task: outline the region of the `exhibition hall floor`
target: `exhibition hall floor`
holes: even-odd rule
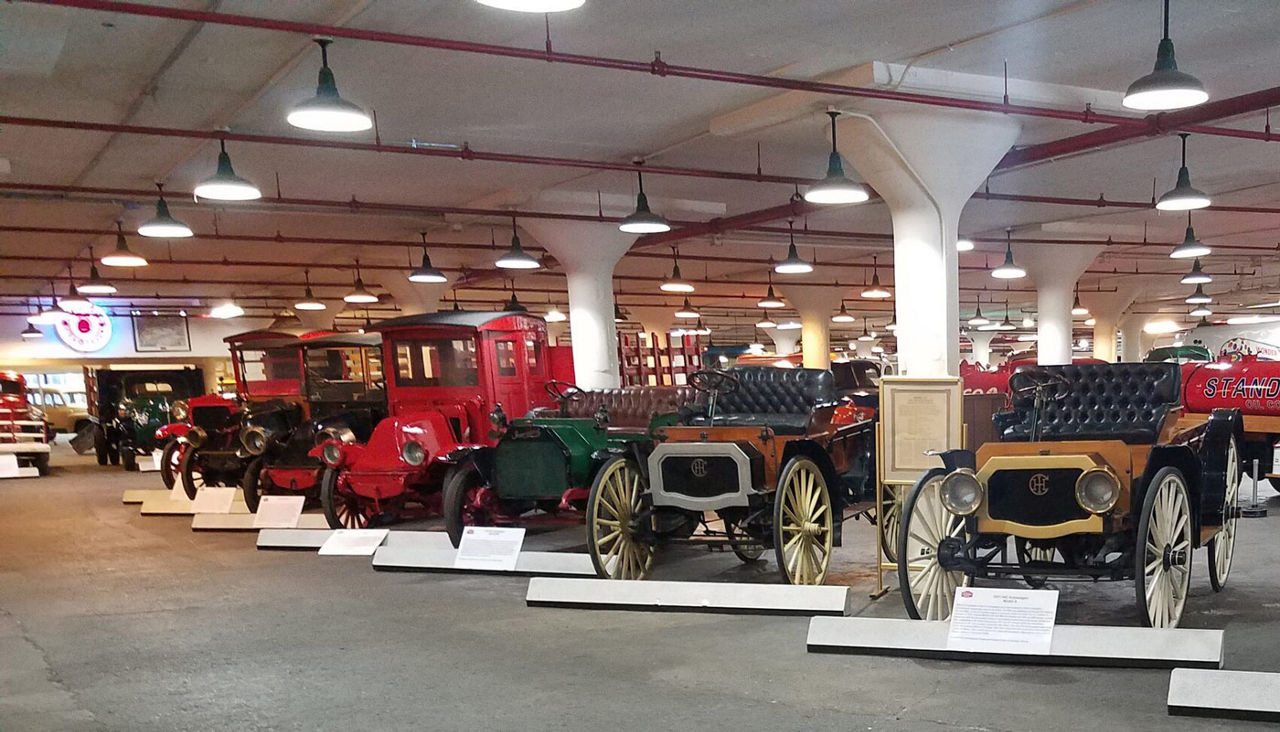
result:
[[[122,489],[160,487],[159,476],[102,468],[58,445],[53,476],[0,483],[0,730],[348,729],[353,730],[626,729],[862,729],[929,730],[953,727],[1012,730],[1251,728],[1254,724],[1169,718],[1164,710],[1168,671],[1010,666],[805,653],[806,618],[597,611],[527,608],[524,578],[374,572],[367,558],[323,558],[307,553],[257,551],[252,533],[192,533],[189,517],[141,517],[137,506],[120,504]],[[1227,669],[1273,670],[1280,655],[1280,566],[1275,557],[1280,501],[1270,490],[1271,518],[1243,521],[1228,590],[1214,597],[1198,551],[1184,628],[1226,628]],[[1062,586],[1061,622],[1133,624],[1133,585]],[[864,523],[849,523],[838,576],[854,585],[855,613],[902,617],[901,602],[895,594],[871,604],[870,536]],[[771,565],[741,568],[731,554],[682,553],[663,556],[661,578],[776,581]]]

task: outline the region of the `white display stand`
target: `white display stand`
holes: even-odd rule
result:
[[[192,531],[241,531],[245,532],[258,530],[254,525],[254,514],[248,513],[245,506],[245,511],[241,513],[217,514],[193,514]],[[303,530],[319,530],[328,529],[328,522],[322,514],[301,514],[296,528]],[[315,546],[306,548],[319,549],[319,543]],[[262,531],[277,531],[274,529],[267,529]]]
[[[260,497],[257,511],[254,515],[253,527],[260,529],[295,528],[299,526],[301,515],[305,505],[305,497],[300,495],[281,496],[277,495],[268,495]]]
[[[589,579],[535,577],[530,580],[525,602],[530,606],[600,609],[783,615],[846,615],[849,607],[849,588],[842,586],[808,586],[800,585]]]
[[[507,572],[514,571],[520,555],[525,533],[525,528],[499,527],[479,527],[471,526],[464,529],[454,560],[454,568],[462,570],[495,571]]]
[[[317,529],[295,528],[293,529],[264,529],[259,531],[256,546],[260,550],[317,551],[334,531],[330,529]]]
[[[39,473],[38,469],[34,467],[20,467],[17,460],[17,456],[13,454],[0,454],[0,479],[9,478],[17,478],[38,477]]]
[[[1186,667],[1217,669],[1223,665],[1223,631],[1195,629],[1157,629],[1138,627],[1069,625],[1056,625],[1049,654],[988,653],[947,649],[949,622],[883,618],[815,618],[810,621],[807,643],[809,652],[839,653],[1026,664],[1105,666],[1141,668],[1163,668]]]
[[[461,569],[455,566],[457,552],[444,532],[428,531],[392,531],[384,545],[378,548],[372,559],[372,568],[382,571],[437,572],[480,572],[521,575],[576,576],[594,576],[595,572],[588,555],[576,553],[521,551],[512,570],[485,569]]]
[[[237,489],[233,487],[200,487],[197,492],[196,498],[193,502],[193,510],[196,515],[205,514],[230,514],[237,494]]]
[[[142,515],[148,515],[191,516],[196,515],[195,502],[187,498],[184,491],[178,487],[171,491],[167,490],[147,491],[148,495],[143,497],[140,511]],[[235,514],[243,513],[247,514],[248,510],[240,489],[234,488],[235,494],[230,509],[230,513]]]
[[[122,503],[127,504],[142,504],[148,497],[163,495],[167,498],[172,496],[171,490],[165,489],[127,489],[123,491],[122,499]]]
[[[1280,722],[1280,674],[1257,672],[1176,668],[1171,673],[1167,702],[1169,715],[1235,719],[1270,722]]]
[[[319,555],[330,556],[372,556],[378,547],[382,545],[389,533],[388,529],[335,529],[317,551]]]
[[[150,472],[156,472],[160,470],[162,451],[153,451],[149,457],[137,461],[138,471],[143,473]]]

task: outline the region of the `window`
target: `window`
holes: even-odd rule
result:
[[[0,393],[7,394],[23,394],[23,387],[19,382],[15,381],[0,380]]]
[[[69,405],[75,407],[87,407],[87,396],[85,392],[68,392],[63,396],[65,396]]]
[[[395,342],[392,350],[397,384],[401,386],[443,386],[447,387],[476,386],[478,381],[475,341],[468,339],[415,339]]]
[[[59,406],[57,407],[65,406],[65,401],[60,393],[52,392],[46,392],[44,395],[45,404],[52,406]]]
[[[513,377],[517,375],[515,344],[513,341],[496,341],[495,346],[497,365],[497,372],[499,377]]]
[[[542,343],[534,340],[526,340],[525,344],[527,364],[527,369],[530,375],[541,373],[542,348]]]
[[[298,393],[298,384],[300,378],[298,350],[293,347],[269,349],[247,349],[238,351],[238,360],[241,378],[250,394],[287,393]]]
[[[144,397],[149,397],[167,394],[172,394],[174,390],[172,383],[161,381],[131,382],[128,387],[128,392],[131,396]]]
[[[41,406],[43,405],[43,393],[38,391],[33,391],[27,394],[27,399],[30,404]]]

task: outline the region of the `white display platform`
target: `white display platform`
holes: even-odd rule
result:
[[[1218,669],[1223,665],[1223,630],[1161,629],[1113,626],[1057,625],[1054,629],[1051,651],[1048,655],[1032,655],[948,650],[947,644],[949,625],[946,621],[926,621],[886,618],[815,618],[810,621],[807,643],[809,652],[841,653],[1004,663],[1162,668],[1187,667]]]
[[[138,504],[143,503],[148,497],[164,495],[166,498],[170,496],[170,491],[166,489],[127,489],[123,491],[122,503],[127,504]]]
[[[153,492],[153,495],[146,496],[142,502],[140,511],[142,515],[195,515],[194,502],[187,498],[181,490],[171,492],[162,490]],[[232,514],[249,514],[248,510],[240,493],[238,491],[230,509]]]
[[[326,528],[322,529],[263,529],[259,531],[256,546],[261,550],[317,551],[332,534],[333,530]]]
[[[218,514],[193,514],[192,531],[254,531],[254,514],[247,513],[247,506],[244,513]],[[322,514],[302,514],[297,529],[308,530],[328,529],[328,522]],[[234,512],[236,504],[232,504]]]
[[[591,579],[576,579],[535,577],[530,580],[526,601],[531,606],[660,611],[787,615],[844,615],[848,612],[850,588],[843,586],[808,586],[798,585]]]
[[[1280,722],[1280,674],[1276,673],[1175,668],[1171,673],[1167,702],[1169,715],[1236,719],[1271,722]]]
[[[595,576],[595,572],[588,555],[579,553],[521,551],[514,570],[459,569],[454,566],[457,550],[452,545],[446,533],[429,531],[392,531],[385,544],[375,552],[372,562],[374,569],[384,571],[461,572],[473,572],[524,575]]]

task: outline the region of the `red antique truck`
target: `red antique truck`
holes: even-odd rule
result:
[[[363,528],[375,521],[439,513],[443,477],[453,462],[452,453],[461,447],[496,443],[491,420],[505,421],[505,415],[522,416],[535,407],[552,405],[543,387],[552,378],[545,322],[539,317],[519,312],[444,311],[430,314],[406,316],[376,323],[370,330],[381,333],[389,417],[379,422],[365,445],[330,437],[314,450],[327,466],[319,493],[325,514],[332,528]]]
[[[1274,447],[1280,440],[1280,362],[1259,360],[1251,356],[1245,356],[1240,360],[1220,360],[1207,363],[1187,363],[1182,365],[1182,402],[1185,412],[1179,422],[1190,424],[1203,419],[1215,408],[1240,408],[1243,420],[1244,442],[1242,453],[1246,474],[1252,471],[1252,460],[1258,459],[1260,476],[1276,477],[1273,455]]]
[[[15,455],[20,467],[36,467],[40,475],[49,474],[50,446],[47,441],[47,427],[40,410],[28,402],[26,382],[22,375],[13,371],[0,371],[0,455]]]

